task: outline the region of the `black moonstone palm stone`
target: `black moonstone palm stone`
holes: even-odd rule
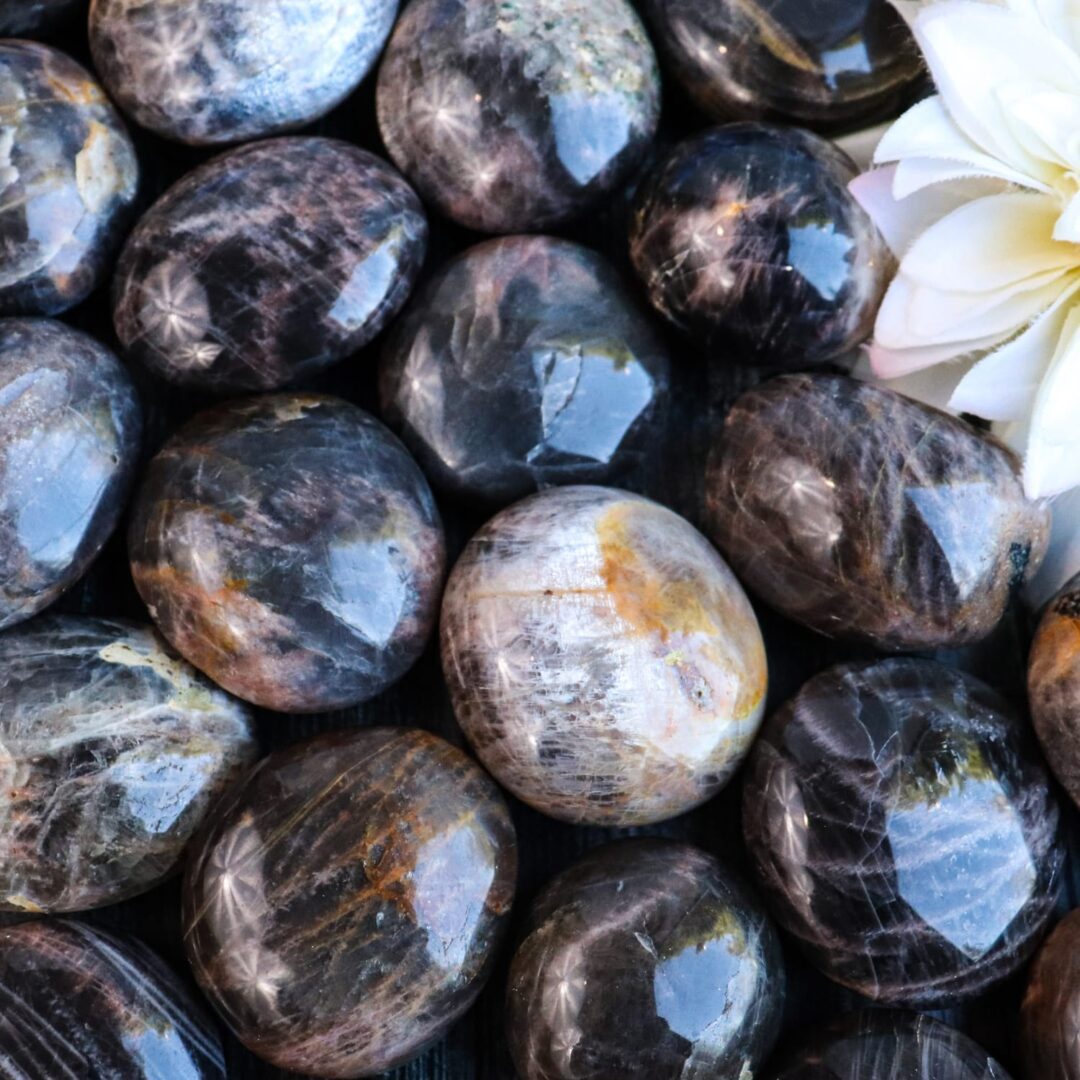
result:
[[[380,379],[383,410],[435,483],[454,495],[505,503],[543,487],[559,484],[611,482],[639,464],[661,439],[670,382],[670,365],[663,341],[610,264],[599,253],[554,237],[518,237],[490,241],[467,250],[440,270],[393,330],[383,354]]]
[[[889,275],[892,257],[869,217],[847,189],[856,168],[840,149],[809,132],[754,123],[741,123],[715,128],[680,142],[652,169],[635,196],[630,233],[630,256],[654,306],[676,326],[708,344],[715,362],[746,362],[768,367],[800,369],[840,357],[868,337]]]
[[[979,994],[1021,967],[1037,945],[1059,894],[1064,853],[1059,836],[1059,811],[1032,739],[1003,699],[974,677],[927,660],[894,659],[836,666],[815,677],[767,721],[749,759],[743,786],[745,840],[760,884],[777,919],[815,965],[833,980],[881,1004],[942,1008]]]

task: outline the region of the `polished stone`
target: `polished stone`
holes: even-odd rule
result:
[[[1029,655],[1028,686],[1032,722],[1050,768],[1075,803],[1080,807],[1080,574],[1068,582],[1047,606],[1038,627]]]
[[[58,322],[40,319],[0,319],[0,629],[15,624],[44,609],[82,576],[111,534],[125,505],[138,457],[142,422],[139,402],[127,372],[110,352],[89,337]]]
[[[769,367],[798,369],[836,359],[868,338],[893,265],[890,254],[872,222],[847,189],[856,172],[853,163],[833,145],[807,132],[746,123],[716,128],[677,144],[650,172],[635,196],[630,235],[630,256],[654,306],[675,325],[706,344],[717,363],[748,362]]]
[[[1021,721],[999,695],[973,677],[927,660],[891,659],[837,666],[812,679],[764,725],[744,774],[744,835],[760,884],[777,919],[815,965],[836,982],[883,1004],[937,1009],[975,996],[1019,969],[1033,952],[1053,910],[1061,882],[1063,852],[1058,836],[1059,813],[1043,766]]]
[[[786,984],[779,940],[759,903],[733,873],[693,846],[657,840],[633,840],[594,849],[546,886],[533,904],[509,973],[506,1022],[510,1046],[520,1080],[577,1080],[582,1077],[628,1080],[683,1080],[688,1077],[755,1077],[778,1031]]]
[[[57,314],[84,300],[103,279],[129,217],[137,191],[139,171],[134,149],[118,114],[94,78],[82,67],[54,48],[25,41],[0,40],[0,259],[0,315]]]
[[[71,920],[48,920],[0,929],[0,995],[5,1005],[0,1011],[0,1074],[13,1080],[106,1080],[224,1080],[227,1071],[219,1037],[211,1021],[178,978],[152,951],[133,938],[122,938]]]
[[[830,636],[862,639],[888,651],[954,647],[982,639],[997,625],[1016,590],[1036,571],[1046,550],[1050,516],[1048,505],[1024,499],[1018,458],[994,439],[960,420],[887,390],[842,376],[806,374],[779,377],[743,394],[732,407],[710,457],[706,485],[711,536],[751,591],[789,617]]]
[[[1020,1040],[1025,1077],[1035,1080],[1080,1080],[1080,917],[1080,910],[1073,910],[1055,929],[1042,946],[1031,968],[1020,1015]]]
[[[39,33],[48,33],[68,24],[86,6],[87,0],[0,0],[0,36],[16,37]]]
[[[0,637],[0,910],[45,913],[78,911],[114,903],[150,889],[175,870],[186,845],[216,799],[255,758],[255,744],[246,710],[176,657],[150,629],[114,620],[67,616],[45,617]]]
[[[654,53],[638,16],[626,0],[412,0],[396,26],[379,71],[377,98],[379,126],[390,155],[427,201],[458,223],[485,232],[504,233],[538,231],[578,216],[620,185],[642,158],[658,126],[660,85]]]
[[[786,1057],[778,1072],[764,1073],[764,1080],[1010,1080],[1003,1067],[965,1034],[929,1016],[897,1011],[883,1010],[848,1014],[808,1040],[796,1051]],[[1037,1073],[1030,1080],[1050,1080],[1049,1076]]]
[[[238,142],[303,126],[317,119],[344,99],[371,68],[391,30],[398,0],[183,0],[93,0],[90,13],[90,44],[96,68],[119,106],[141,125],[165,137],[196,145]]]
[[[231,693],[266,708],[292,712],[335,710],[372,698],[405,673],[421,653],[434,624],[445,565],[444,535],[435,502],[419,469],[395,437],[370,415],[339,398],[283,393],[234,402],[199,414],[176,434],[149,465],[132,517],[129,545],[135,584],[163,634],[182,655]]]
[[[614,268],[601,256],[574,243],[547,237],[508,237],[475,246],[445,266],[405,312],[384,350],[381,372],[382,409],[435,483],[455,495],[505,503],[541,488],[560,484],[608,482],[639,463],[662,439],[671,368],[662,340],[628,293]]]
[[[494,950],[504,931],[515,888],[516,844],[509,812],[495,785],[471,759],[439,738],[415,728],[368,728],[331,733],[293,746],[266,758],[226,800],[191,860],[185,882],[183,921],[187,952],[200,985],[241,1041],[259,1056],[283,1068],[325,1078],[370,1076],[407,1060],[437,1039],[469,1008],[489,974]]]
[[[773,119],[829,130],[848,130],[897,116],[915,96],[926,72],[916,45],[902,19],[887,0],[719,0],[704,5],[690,0],[646,0],[645,8],[658,45],[674,75],[700,107],[715,120]]]
[[[223,155],[184,177],[142,218],[122,253],[114,281],[114,316],[117,334],[126,352],[169,381],[221,393],[275,389],[312,374],[356,352],[384,327],[407,297],[425,256],[427,224],[418,199],[397,172],[372,154],[335,139],[288,137],[249,145]]]
[[[641,497],[606,488],[578,486],[551,489],[517,503],[494,517],[471,539],[450,576],[440,623],[443,667],[457,719],[483,763],[504,786],[535,809],[569,822],[614,826],[645,824],[670,818],[707,800],[725,785],[743,759],[762,719],[767,678],[764,646],[754,613],[735,577],[702,535],[672,511]]]

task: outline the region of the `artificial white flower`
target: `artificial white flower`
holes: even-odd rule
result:
[[[1005,426],[1007,435],[1022,439],[1025,487],[1030,497],[1052,496],[1080,485],[1080,0],[893,0],[911,24],[939,93],[913,107],[886,132],[873,157],[879,167],[859,177],[851,187],[901,261],[878,316],[869,358],[875,373],[917,396],[934,395],[954,411],[972,413]]]

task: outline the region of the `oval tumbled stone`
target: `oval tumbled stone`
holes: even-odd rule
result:
[[[783,375],[743,394],[730,411],[707,467],[707,495],[712,537],[750,589],[785,615],[830,636],[859,638],[887,650],[953,647],[984,638],[1000,620],[1012,594],[1040,564],[1048,541],[1049,508],[1024,497],[1017,458],[1000,443],[960,420],[888,390],[839,375]]]
[[[185,846],[218,795],[254,757],[255,747],[246,710],[168,650],[153,630],[118,620],[66,616],[46,617],[0,637],[0,911],[71,912],[111,904],[151,888],[174,870]]]

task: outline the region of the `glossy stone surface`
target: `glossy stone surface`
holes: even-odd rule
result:
[[[810,1039],[786,1058],[779,1072],[765,1074],[766,1080],[1010,1080],[1003,1067],[965,1034],[929,1016],[899,1011],[883,1010],[848,1014]],[[1037,1080],[1051,1080],[1039,1072]]]
[[[494,783],[473,761],[441,739],[415,728],[371,728],[325,734],[269,756],[225,800],[215,823],[193,855],[185,881],[184,938],[197,980],[239,1038],[256,1054],[283,1068],[324,1077],[371,1076],[408,1059],[439,1037],[469,1007],[487,978],[495,947],[504,932],[516,879],[516,844],[508,810]]]
[[[677,327],[708,344],[719,362],[747,362],[771,367],[799,369],[833,359],[854,348],[869,336],[892,266],[891,256],[872,222],[847,189],[856,172],[850,160],[832,144],[807,132],[747,123],[715,128],[678,144],[651,171],[635,196],[630,235],[630,256],[653,305]]]
[[[1080,807],[1080,574],[1067,583],[1046,607],[1031,646],[1028,674],[1029,701],[1033,725],[1047,761],[1055,775],[1075,803]]]
[[[608,845],[592,851],[547,885],[533,904],[509,974],[506,1016],[507,1035],[520,1080],[577,1080],[582,1077],[648,1080],[680,1080],[687,1077],[755,1077],[777,1034],[783,1002],[785,979],[779,940],[759,903],[737,877],[711,857],[688,845],[656,840],[637,840]]]
[[[789,617],[828,635],[861,639],[888,651],[957,646],[984,638],[1000,620],[1012,595],[1037,569],[1045,553],[1050,519],[1048,505],[1024,499],[1017,457],[1000,443],[960,420],[881,388],[841,376],[806,374],[776,378],[741,395],[731,410],[710,456],[706,484],[711,536],[751,591]]]
[[[639,18],[626,0],[411,0],[397,23],[380,67],[377,92],[379,126],[390,155],[427,201],[461,225],[484,232],[507,233],[540,230],[580,215],[606,193],[614,190],[641,160],[655,132],[659,115],[660,85],[655,56]]]
[[[115,620],[64,616],[44,618],[0,637],[0,910],[40,912],[77,911],[114,903],[153,887],[175,869],[185,846],[215,800],[255,757],[255,744],[246,710],[176,657],[150,629]]]
[[[374,63],[393,25],[398,0],[191,0],[92,0],[89,19],[90,43],[95,65],[111,95],[136,122],[160,135],[195,146],[239,142],[300,127],[326,114],[355,88]]]
[[[813,678],[764,725],[744,771],[744,834],[761,885],[776,917],[816,966],[832,979],[880,1003],[935,1009],[978,995],[1019,968],[1034,949],[1057,900],[1064,854],[1058,838],[1059,813],[1043,766],[1019,719],[996,693],[973,677],[926,660],[892,659],[870,663],[839,665]]]
[[[761,721],[767,679],[764,646],[754,613],[733,574],[703,536],[672,511],[641,497],[610,489],[585,486],[549,489],[496,514],[469,542],[450,576],[440,623],[443,667],[457,719],[480,758],[500,783],[535,809],[567,821],[611,826],[644,824],[670,818],[710,798],[727,782],[747,751]]]
[[[252,144],[227,153],[182,178],[142,219],[124,248],[114,280],[114,318],[118,336],[126,352],[169,381],[216,392],[274,389],[312,374],[356,352],[381,330],[407,297],[424,258],[428,225],[418,199],[396,171],[370,153],[335,139],[289,137]]]
[[[477,245],[446,265],[415,300],[395,328],[382,356],[381,391],[384,415],[397,427],[433,482],[456,495],[506,503],[547,485],[608,481],[634,466],[661,440],[671,369],[663,342],[627,292],[615,270],[599,255],[579,245],[548,237],[509,237]]]
[[[123,509],[134,473],[141,435],[141,408],[127,372],[109,351],[89,337],[58,322],[38,319],[0,319],[0,629],[18,623],[48,606],[85,572],[112,532]]]
[[[25,41],[0,40],[0,211],[0,315],[57,314],[84,300],[103,278],[114,250],[129,219],[138,184],[138,162],[121,119],[94,78],[78,64],[54,48]]]
[[[646,9],[651,28],[671,71],[705,112],[717,120],[774,119],[831,130],[850,129],[897,116],[915,93],[925,72],[917,47],[900,16],[887,0],[720,0],[702,5],[689,0],[646,0]]]
[[[72,920],[48,920],[0,929],[0,990],[5,1006],[0,1012],[0,1070],[5,1077],[33,1080],[57,1080],[62,1077],[144,1080],[182,1077],[191,1080],[225,1080],[225,1063],[219,1037],[208,1016],[177,977],[151,950],[133,938],[120,938]]]
[[[86,0],[0,0],[0,35],[17,37],[28,34],[51,31],[71,20],[86,4]]]
[[[446,563],[442,524],[426,481],[397,439],[369,414],[338,398],[284,393],[234,402],[199,414],[174,435],[148,467],[132,516],[129,543],[135,585],[166,639],[194,665],[235,695],[267,708],[295,712],[340,709],[373,697],[403,674],[420,655],[432,627]]]
[[[1039,1080],[1080,1080],[1080,908],[1067,915],[1043,944],[1032,966],[1020,1016],[1020,1040],[1025,1076]]]

